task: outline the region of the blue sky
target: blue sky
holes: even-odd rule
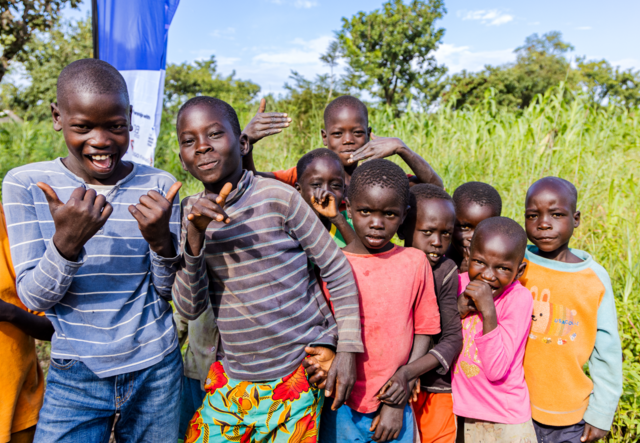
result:
[[[318,59],[341,26],[341,17],[350,17],[359,11],[370,11],[380,7],[383,0],[249,0],[233,1],[205,0],[182,0],[170,29],[167,61],[177,63],[216,56],[220,73],[228,74],[235,70],[238,78],[251,80],[259,84],[264,92],[281,93],[292,69],[308,77],[329,71]],[[522,44],[527,35],[556,30],[562,32],[564,39],[576,46],[572,57],[585,55],[589,58],[605,58],[613,64],[626,68],[640,69],[640,27],[637,22],[640,12],[640,1],[548,0],[526,1],[486,0],[444,1],[448,13],[436,25],[447,30],[436,55],[438,61],[448,66],[451,72],[480,70],[486,64],[499,64],[515,60],[513,50]],[[69,11],[64,14],[71,19],[88,14],[90,1],[85,0],[80,11]]]

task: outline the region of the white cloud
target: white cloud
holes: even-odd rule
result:
[[[590,26],[579,26],[581,27],[577,27],[574,29],[579,30],[590,30],[593,28]]]
[[[436,61],[440,64],[445,64],[448,68],[450,74],[460,72],[464,70],[471,72],[481,71],[485,65],[498,65],[510,62],[515,61],[515,56],[513,49],[509,49],[489,51],[472,51],[469,46],[459,46],[443,43],[435,52]]]
[[[267,0],[271,3],[278,5],[286,5],[284,4],[292,5],[296,8],[301,9],[308,9],[314,7],[318,5],[317,1],[313,0],[297,0],[293,1],[279,0]]]
[[[235,28],[231,27],[227,27],[226,29],[217,29],[211,32],[209,36],[216,38],[228,39],[230,40],[234,39],[235,32],[236,32]]]
[[[235,57],[216,56],[216,60],[217,64],[219,67],[228,66],[232,66],[234,65],[242,59]]]
[[[317,2],[312,0],[296,0],[294,4],[295,8],[301,8],[308,9],[317,6]]]
[[[483,24],[490,26],[498,26],[510,22],[514,19],[514,16],[498,11],[500,10],[487,10],[465,11],[458,11],[458,17],[462,16],[462,20],[472,20],[479,21]]]

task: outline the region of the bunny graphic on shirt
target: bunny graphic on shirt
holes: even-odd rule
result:
[[[570,341],[574,341],[577,335],[573,330],[579,325],[576,310],[571,309],[562,305],[550,302],[551,294],[549,289],[540,290],[537,286],[532,286],[531,291],[534,301],[531,331],[529,337],[531,339],[536,339],[540,336],[543,342],[548,344],[555,343],[559,345],[563,345]]]

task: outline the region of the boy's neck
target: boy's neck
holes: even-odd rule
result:
[[[535,254],[545,259],[557,261],[565,263],[579,263],[584,261],[572,253],[567,243],[559,248],[553,251],[546,252],[538,248]]]

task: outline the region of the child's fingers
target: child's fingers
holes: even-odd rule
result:
[[[166,199],[170,202],[174,202],[173,201],[178,192],[181,188],[182,187],[182,183],[178,181],[177,181],[170,187],[166,195]]]
[[[216,203],[222,207],[224,207],[226,200],[228,196],[231,192],[234,186],[230,183],[226,183],[221,190],[220,193],[216,199]]]
[[[260,101],[258,112],[259,113],[264,113],[264,112],[266,109],[266,99],[264,98],[263,97]]]
[[[63,205],[63,204],[59,199],[55,191],[47,184],[39,181],[36,185],[42,190],[48,203],[50,207],[57,207]]]
[[[376,429],[380,421],[380,416],[378,413],[372,422],[370,429],[370,432],[374,432]]]
[[[391,381],[388,381],[380,390],[378,394],[378,398],[381,398],[390,387],[391,387],[392,383]]]
[[[305,348],[305,353],[306,353],[310,356],[320,355],[321,353],[321,351],[315,347],[308,346],[306,347]],[[310,358],[306,360],[315,360],[311,358]]]

